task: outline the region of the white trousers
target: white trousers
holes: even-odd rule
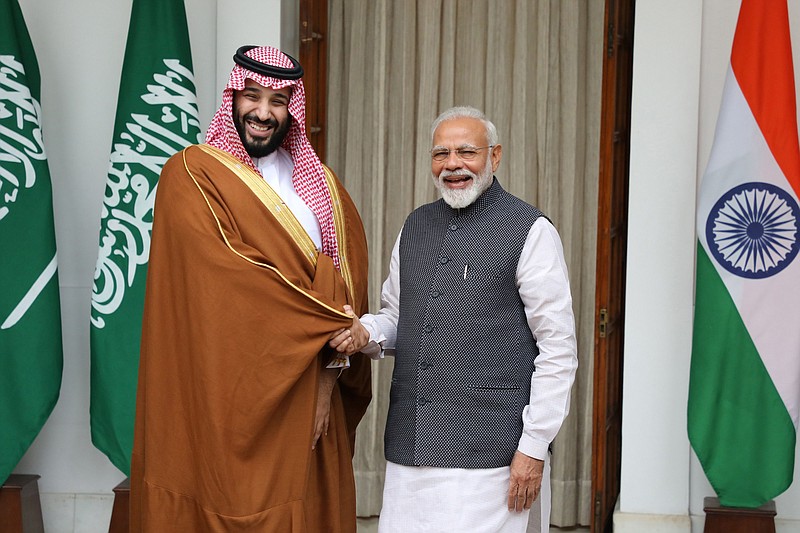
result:
[[[545,462],[542,486],[539,498],[533,503],[531,510],[518,513],[509,511],[507,505],[507,497],[510,474],[509,467],[486,469],[466,469],[423,467],[410,467],[387,462],[383,496],[383,504],[379,520],[379,533],[447,533],[458,532],[481,533],[549,533],[550,499],[550,466],[548,457]]]
[[[542,485],[539,498],[534,503],[531,508],[526,533],[549,533],[551,506],[551,475],[550,454],[548,453],[545,459],[543,474]]]

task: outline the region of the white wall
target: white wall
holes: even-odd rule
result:
[[[693,308],[693,270],[696,241],[694,226],[696,193],[711,146],[740,2],[729,0],[672,0],[637,0],[636,10],[629,211],[628,269],[626,311],[621,493],[615,518],[615,532],[700,533],[703,528],[703,497],[715,496],[690,445],[685,431]],[[776,500],[778,533],[800,530],[800,485],[796,484]],[[796,51],[800,51],[800,4],[790,1],[790,16]],[[795,52],[795,77],[800,73],[800,52]],[[797,458],[794,477],[800,479],[800,457]]]
[[[20,0],[42,74],[42,110],[44,139],[52,178],[61,294],[64,347],[64,372],[60,399],[48,421],[14,472],[40,474],[39,485],[47,533],[100,533],[108,530],[113,495],[111,490],[125,477],[90,443],[89,416],[89,314],[94,267],[97,260],[100,214],[110,151],[117,97],[132,0],[99,1],[95,0]],[[185,0],[202,128],[206,127],[218,104],[237,47],[244,44],[280,45],[281,6],[288,0],[263,0],[255,3],[238,0]]]
[[[216,4],[216,40],[217,46],[216,87],[221,96],[221,90],[227,82],[233,64],[232,56],[239,47],[245,45],[264,45],[280,47],[281,43],[281,8],[282,0],[262,0],[258,1],[248,0],[204,0],[208,3]],[[185,0],[188,6],[192,0]]]

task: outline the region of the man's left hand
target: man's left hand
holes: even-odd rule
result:
[[[510,468],[510,479],[508,495],[508,507],[510,511],[519,512],[530,509],[532,504],[539,495],[542,481],[544,466],[544,461],[530,457],[517,450],[512,460]]]
[[[314,425],[314,433],[312,443],[312,450],[315,449],[317,442],[322,435],[327,435],[329,424],[331,401],[331,397],[339,371],[335,368],[328,369],[323,367],[320,374],[316,409]]]

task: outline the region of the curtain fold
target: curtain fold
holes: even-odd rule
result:
[[[589,525],[591,506],[592,363],[593,359],[597,196],[604,2],[575,0],[329,0],[328,164],[341,177],[363,216],[370,250],[370,309],[378,310],[380,289],[387,272],[390,251],[405,218],[415,207],[438,198],[429,172],[430,124],[439,112],[454,105],[471,105],[483,110],[497,126],[504,157],[496,174],[504,188],[540,208],[554,223],[561,234],[570,275],[578,332],[579,366],[570,413],[553,446],[552,474],[553,502],[551,522],[559,526]],[[380,512],[384,469],[383,438],[393,362],[391,358],[373,363],[374,400],[358,431],[355,464],[359,516],[374,516]]]

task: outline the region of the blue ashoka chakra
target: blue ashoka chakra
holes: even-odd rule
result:
[[[720,265],[735,275],[752,279],[762,279],[778,273],[794,260],[800,246],[798,239],[798,222],[800,211],[797,203],[791,195],[779,187],[764,182],[752,182],[739,185],[722,195],[711,210],[706,223],[706,236],[708,245],[713,256]]]

